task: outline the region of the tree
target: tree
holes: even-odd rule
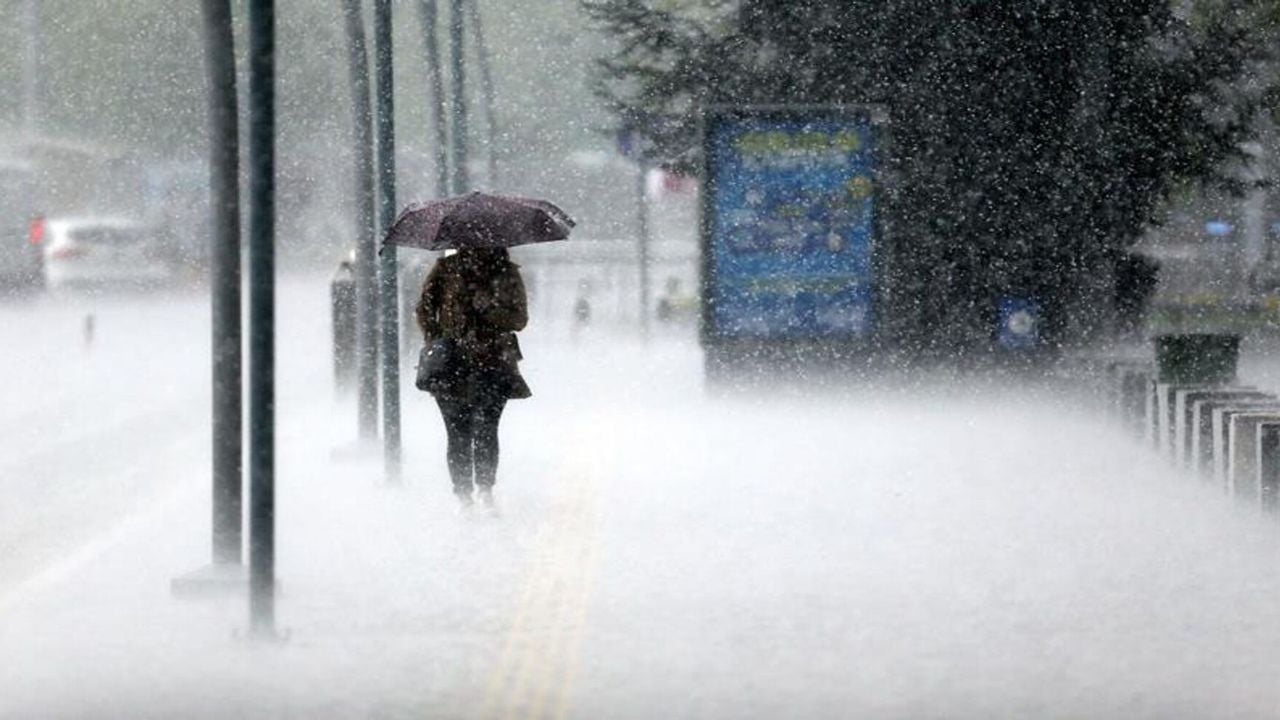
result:
[[[881,156],[886,180],[882,212],[894,229],[886,244],[885,317],[892,335],[914,347],[953,350],[987,343],[991,335],[997,299],[1008,294],[1037,300],[1046,312],[1046,330],[1055,343],[1087,338],[1104,326],[1111,270],[1173,187],[1188,180],[1231,184],[1230,161],[1240,161],[1256,102],[1236,81],[1261,49],[1242,21],[1245,2],[1221,1],[1181,15],[1165,0],[1100,3],[1083,0],[808,0],[741,0],[735,13],[705,20],[642,0],[584,0],[584,8],[618,42],[614,52],[600,61],[600,90],[624,123],[640,117],[660,157],[687,157],[696,144],[697,107],[708,104],[813,103],[875,104],[889,115],[891,140]]]

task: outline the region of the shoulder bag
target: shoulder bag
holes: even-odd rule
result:
[[[438,392],[454,382],[460,372],[463,361],[460,346],[454,338],[443,337],[435,340],[423,347],[420,353],[415,381],[415,385],[419,390],[434,393]]]

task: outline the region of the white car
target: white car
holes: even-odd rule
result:
[[[80,217],[76,218],[53,218],[45,221],[44,266],[47,287],[52,288],[75,286],[142,288],[165,284],[175,277],[174,265],[165,248],[145,224],[132,219],[113,217]]]

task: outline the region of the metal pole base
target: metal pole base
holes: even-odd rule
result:
[[[381,445],[375,440],[359,440],[339,445],[330,449],[330,460],[337,462],[355,462],[380,459],[383,453]]]
[[[248,586],[248,570],[246,565],[235,563],[214,563],[173,579],[170,585],[171,593],[175,598],[196,600],[218,598],[237,595],[247,592]]]
[[[239,642],[252,646],[265,646],[270,647],[287,645],[291,639],[291,631],[287,629],[280,631],[264,628],[236,628],[232,633],[232,637]]]

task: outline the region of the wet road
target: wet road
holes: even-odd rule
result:
[[[646,346],[614,336],[534,325],[523,338],[534,399],[512,404],[504,421],[500,520],[456,517],[445,479],[442,430],[430,400],[409,392],[405,404],[405,482],[388,488],[376,457],[354,455],[351,401],[331,393],[323,280],[298,277],[281,286],[280,623],[290,638],[278,646],[250,648],[232,636],[244,626],[244,602],[178,603],[167,595],[167,580],[204,561],[207,550],[207,312],[199,295],[95,303],[97,338],[83,347],[83,304],[66,299],[4,309],[5,365],[16,399],[1,414],[4,488],[0,653],[24,660],[0,680],[0,716],[133,716],[724,718],[1271,717],[1280,707],[1270,670],[1280,658],[1280,532],[1167,467],[1103,420],[1046,391],[991,380],[925,381],[913,390],[850,388],[815,399],[777,391],[711,399],[702,391],[698,351],[685,337],[661,336]]]

